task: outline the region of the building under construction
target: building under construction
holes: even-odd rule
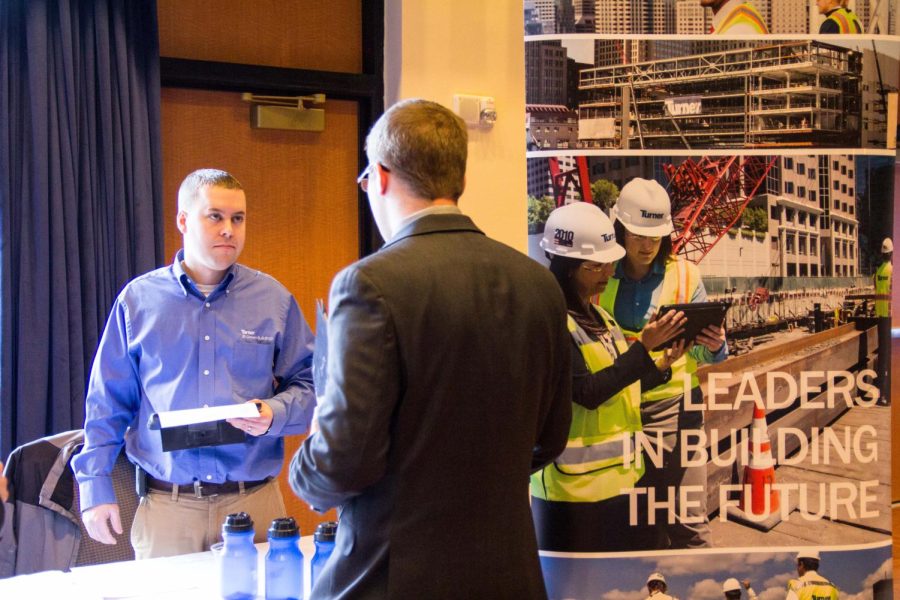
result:
[[[636,63],[586,69],[579,74],[579,146],[589,148],[685,148],[852,147],[860,146],[862,53],[825,43],[807,40],[758,43],[747,47]]]

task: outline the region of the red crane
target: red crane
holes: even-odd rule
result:
[[[692,262],[698,263],[739,219],[747,205],[756,194],[778,157],[750,156],[702,157],[699,161],[688,159],[678,165],[664,163],[663,168],[669,182],[668,190],[672,205],[672,213],[674,224],[673,250]]]
[[[583,202],[593,202],[586,156],[575,156],[576,166],[573,170],[560,171],[558,158],[554,157],[548,158],[550,175],[554,198],[557,207],[564,206],[567,192],[570,185],[581,195]]]

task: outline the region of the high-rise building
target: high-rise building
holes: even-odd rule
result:
[[[567,86],[567,53],[561,42],[556,40],[526,42],[526,104],[539,104],[562,105],[566,104]]]
[[[799,1],[772,1],[770,9],[770,14],[771,18],[766,21],[769,23],[769,31],[774,34],[787,33],[805,33],[809,32],[809,13],[807,5]]]
[[[533,0],[535,9],[542,24],[542,29],[544,34],[554,34],[575,33],[575,12],[573,0]]]
[[[554,4],[555,10],[556,33],[564,34],[565,33],[575,33],[575,10],[573,0],[555,0]]]
[[[596,32],[606,34],[632,34],[649,33],[650,7],[651,2],[644,0],[596,0],[595,7]]]
[[[870,49],[863,48],[862,95],[862,145],[866,147],[875,147],[884,148],[887,140],[887,93],[897,92],[900,85],[900,63],[897,58],[883,53],[877,53]],[[885,42],[877,42],[876,47]]]
[[[574,0],[574,28],[576,33],[595,33],[596,29],[595,14],[595,0]]]
[[[539,35],[543,33],[543,28],[537,8],[535,7],[534,0],[526,0],[524,4],[524,31],[525,35]]]
[[[709,32],[711,25],[711,12],[700,5],[700,0],[676,0],[675,7],[675,33],[680,35],[701,34],[705,34]]]
[[[676,34],[676,26],[675,0],[655,0],[650,2],[650,14],[649,23],[650,29],[644,33],[657,34]]]
[[[556,26],[556,19],[555,0],[533,0],[535,9],[537,11],[538,19],[541,23],[543,34],[552,34],[557,33]]]

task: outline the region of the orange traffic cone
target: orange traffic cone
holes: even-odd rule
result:
[[[775,481],[775,463],[772,453],[770,440],[767,431],[767,423],[764,409],[755,405],[750,432],[750,452],[749,463],[745,467],[738,506],[729,505],[727,511],[729,518],[748,526],[766,531],[770,530],[782,520],[781,499],[779,490],[773,489]],[[792,498],[785,514],[792,512],[796,500]]]
[[[761,518],[770,514],[780,512],[780,492],[771,487],[775,482],[775,463],[771,450],[771,444],[767,431],[767,423],[764,409],[757,405],[754,409],[752,425],[750,431],[750,462],[744,469],[742,490],[739,507],[746,513]]]

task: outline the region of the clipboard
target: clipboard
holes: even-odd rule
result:
[[[664,305],[659,310],[658,317],[672,311],[682,311],[687,319],[684,332],[679,336],[674,337],[653,349],[657,351],[671,347],[679,339],[685,340],[688,344],[692,343],[703,329],[709,325],[722,326],[731,303],[726,301],[719,301],[715,302],[704,302]]]
[[[246,412],[253,409],[248,402],[229,406],[152,413],[148,422],[148,429],[160,431],[163,452],[168,451],[242,443],[247,442],[247,434],[226,422],[226,418],[254,416]],[[260,407],[256,403],[255,408],[258,416]]]

